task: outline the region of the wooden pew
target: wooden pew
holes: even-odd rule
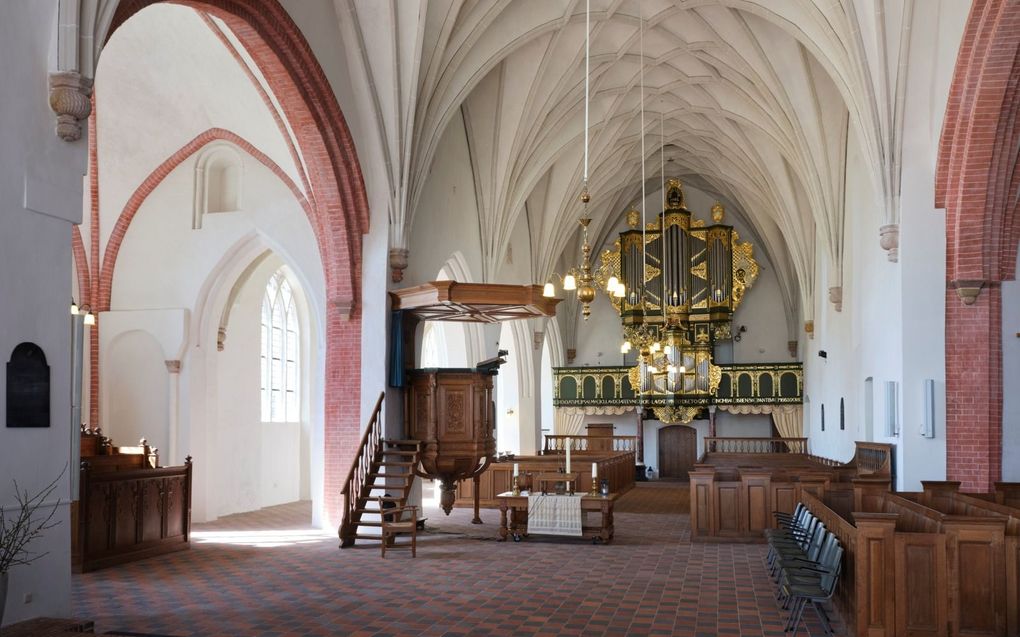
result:
[[[846,562],[835,600],[853,635],[872,637],[930,635],[980,635],[1001,636],[1018,634],[1015,625],[1016,603],[1009,580],[1016,574],[1017,556],[1008,535],[1020,528],[1020,512],[987,500],[953,492],[953,483],[928,483],[924,494],[896,494],[882,490],[882,480],[870,476],[854,480],[854,510],[848,518],[831,508],[827,491],[820,496],[803,492],[802,501],[844,545]]]
[[[144,438],[139,445],[130,447],[116,446],[98,430],[83,429],[81,436],[82,451],[78,502],[72,503],[72,567],[75,572],[85,572],[166,553],[189,548],[191,505],[192,462],[190,456],[182,467],[158,467],[158,450],[149,447]]]

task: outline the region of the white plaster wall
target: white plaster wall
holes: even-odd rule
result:
[[[71,224],[80,221],[86,140],[67,144],[54,135],[55,118],[46,105],[48,60],[55,43],[57,3],[51,2],[0,3],[0,59],[8,61],[0,66],[3,106],[0,110],[0,299],[0,363],[8,362],[11,351],[21,342],[35,342],[45,352],[50,369],[50,428],[40,429],[17,429],[0,426],[0,505],[6,513],[15,501],[12,479],[17,479],[20,487],[34,493],[74,465],[70,459],[71,436],[76,434],[70,420],[70,327],[69,314],[71,257],[70,240]],[[58,506],[54,520],[59,524],[31,546],[32,550],[49,553],[30,567],[16,567],[11,571],[4,622],[11,623],[35,616],[70,616],[70,574],[69,477],[66,472],[44,508]],[[0,419],[6,414],[6,392],[0,390]],[[6,386],[6,365],[0,364],[0,387]],[[32,603],[22,602],[30,592]]]
[[[218,127],[233,131],[270,156],[300,188],[299,171],[269,110],[237,61],[192,8],[162,4],[137,13],[113,34],[103,50],[96,77],[99,172],[101,195],[101,243],[104,247],[113,229],[113,222],[139,184],[154,168],[188,142],[209,128]],[[242,206],[258,202],[247,188],[242,194]]]
[[[1016,390],[1020,387],[1020,281],[1004,281],[1002,285],[1003,393],[1003,441],[1002,480],[1007,481],[1020,481],[1020,396]],[[1018,254],[1018,271],[1020,271],[1020,254]]]
[[[295,501],[301,498],[302,479],[307,472],[308,464],[302,457],[302,422],[262,422],[260,398],[261,309],[267,281],[282,265],[278,258],[270,257],[257,268],[242,288],[231,311],[231,319],[223,351],[217,356],[218,390],[218,417],[208,425],[216,432],[219,457],[223,458],[216,481],[219,496],[216,515],[221,516]],[[302,341],[308,341],[308,334],[302,334]],[[302,386],[302,394],[307,396],[307,390]]]
[[[146,438],[150,445],[160,450],[164,465],[168,463],[163,455],[169,451],[169,374],[165,362],[166,358],[158,341],[150,333],[140,330],[133,330],[120,335],[109,344],[102,354],[107,383],[114,388],[109,394],[106,430],[118,446],[130,446],[138,444],[140,439]]]
[[[906,94],[903,152],[904,160],[900,194],[900,237],[899,264],[889,263],[879,245],[878,228],[885,223],[870,173],[853,129],[850,133],[846,178],[845,260],[842,274],[843,312],[838,314],[827,300],[828,287],[839,282],[838,273],[830,271],[826,254],[820,250],[817,255],[814,316],[816,338],[805,343],[805,391],[812,401],[805,420],[813,453],[843,460],[853,454],[853,441],[865,438],[865,378],[874,378],[874,440],[896,444],[897,488],[917,491],[924,479],[945,479],[945,383],[944,354],[945,226],[944,213],[934,209],[934,170],[946,100],[967,10],[966,3],[941,3],[939,21],[915,13]],[[927,377],[936,380],[936,438],[921,438],[923,382]],[[885,381],[898,382],[898,406],[899,436],[885,436]],[[846,397],[847,430],[838,431],[839,397]],[[820,432],[820,404],[826,404],[826,432]],[[819,349],[829,353],[826,361],[816,356]]]
[[[288,188],[262,164],[243,152],[246,204],[241,212],[207,215],[200,230],[192,230],[190,208],[195,157],[189,158],[168,175],[141,206],[122,244],[113,283],[112,310],[119,311],[178,307],[195,315],[195,328],[182,355],[180,436],[178,458],[167,458],[167,463],[180,462],[189,454],[195,458],[195,495],[192,512],[196,522],[277,502],[296,500],[306,471],[294,468],[302,448],[310,461],[307,495],[321,503],[321,443],[316,444],[322,421],[321,321],[325,311],[325,285],[317,246],[308,218]],[[233,386],[237,376],[217,370],[222,361],[230,368],[230,357],[221,359],[215,349],[215,336],[225,297],[235,278],[223,284],[222,299],[210,292],[211,282],[227,269],[247,267],[243,246],[257,243],[256,253],[270,248],[278,257],[275,264],[286,263],[304,294],[312,356],[306,361],[309,413],[304,425],[276,429],[289,432],[273,443],[258,435],[251,440],[265,440],[267,449],[277,443],[288,452],[275,464],[284,475],[257,479],[263,463],[259,443],[238,456],[237,462],[245,465],[232,475],[251,486],[239,486],[236,499],[226,493],[210,459],[228,456],[239,438],[260,430],[257,394],[258,355],[257,334],[252,344],[255,397],[248,414],[238,413]],[[105,422],[122,380],[102,376],[101,422]],[[227,346],[244,343],[243,328],[236,335],[234,321],[244,321],[245,314],[258,327],[259,312],[251,307],[232,313]],[[278,484],[276,496],[267,495],[273,483]],[[244,423],[241,431],[230,430],[236,423]],[[263,287],[269,274],[262,274]],[[230,431],[218,430],[221,423]],[[232,410],[227,418],[222,409]]]

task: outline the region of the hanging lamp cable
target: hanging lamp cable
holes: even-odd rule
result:
[[[645,161],[644,118],[644,82],[643,13],[641,3],[638,3],[639,9],[639,37],[640,67],[639,71],[640,79],[640,125],[641,175],[642,219],[642,249],[643,265],[639,283],[641,291],[642,312],[645,299],[645,281],[647,273],[647,252],[646,229],[647,225],[646,206]]]

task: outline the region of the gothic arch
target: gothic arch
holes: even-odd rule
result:
[[[1020,4],[1006,0],[977,0],[971,8],[950,91],[937,163],[935,204],[946,209],[946,401],[947,479],[960,480],[965,491],[990,491],[1002,473],[1003,386],[1001,281],[1015,279],[1016,253],[1020,235],[1018,190],[1020,186],[1020,165],[1015,158],[1020,139],[1020,57]]]
[[[311,188],[309,217],[317,240],[326,282],[326,368],[330,370],[326,383],[324,455],[330,460],[325,467],[324,493],[338,495],[344,475],[360,440],[361,312],[362,243],[369,226],[368,198],[354,142],[331,86],[304,36],[278,0],[169,0],[206,13],[224,21],[251,56],[281,105],[285,119],[292,123],[298,149],[307,166]],[[162,0],[122,0],[115,11],[106,38],[135,13]],[[327,526],[339,523],[340,500],[328,496],[325,513]],[[108,287],[98,295],[108,301]],[[109,280],[104,276],[103,284],[109,286]]]

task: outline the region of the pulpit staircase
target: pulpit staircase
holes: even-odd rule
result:
[[[382,517],[387,509],[405,507],[415,478],[414,468],[419,464],[421,442],[414,440],[390,440],[383,437],[384,424],[381,417],[381,410],[384,397],[383,392],[378,399],[341,493],[344,498],[343,518],[339,528],[340,548],[352,547],[357,540],[381,540]]]

